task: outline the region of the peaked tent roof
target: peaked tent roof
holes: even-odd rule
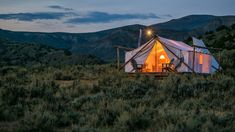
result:
[[[161,42],[166,46],[170,48],[179,49],[177,50],[186,51],[193,51],[193,47],[189,46],[189,45],[181,41],[179,41],[168,39],[158,36],[157,37],[160,41]],[[152,46],[150,45],[157,40],[154,38],[150,40],[144,44],[137,48],[131,51],[136,51],[136,53],[141,50],[143,51],[148,48]],[[198,49],[197,51],[199,51]]]

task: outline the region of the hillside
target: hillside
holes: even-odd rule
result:
[[[20,42],[37,43],[57,48],[65,49],[69,50],[74,53],[85,54],[89,54],[97,56],[105,60],[113,60],[115,57],[115,49],[112,47],[115,45],[120,45],[134,48],[137,46],[137,42],[140,28],[145,29],[147,26],[139,25],[131,25],[127,26],[108,30],[92,33],[41,33],[33,32],[35,33],[29,32],[16,32],[4,30],[0,30],[0,37],[2,38]],[[235,16],[222,16],[222,17],[206,15],[193,15],[177,19],[172,20],[168,22],[154,25],[150,26],[155,29],[158,35],[169,38],[179,40],[183,40],[190,36],[197,36],[202,34],[207,31],[211,31],[215,30],[218,26],[225,25],[229,26],[235,22]],[[143,43],[148,39],[150,39],[143,35]]]
[[[231,27],[221,26],[216,29],[216,31],[210,31],[205,33],[205,35],[201,36],[201,40],[202,39],[206,42],[209,47],[214,47],[226,49],[228,50],[235,49],[235,25],[234,23]]]
[[[70,51],[66,50],[61,50],[42,45],[34,44],[24,44],[16,42],[9,41],[1,39],[0,40],[0,66],[8,65],[15,66],[25,66],[29,67],[35,65],[59,66],[68,65],[76,65],[80,64],[81,65],[96,64],[100,64],[103,62],[102,61],[95,57],[90,55],[84,55],[72,54]]]
[[[61,33],[40,33],[18,32],[13,32],[4,30],[0,30],[0,36],[7,39],[20,42],[38,43],[56,48],[67,49],[74,53],[87,54],[91,54],[99,57],[106,60],[109,59],[113,59],[114,55],[114,51],[113,45],[121,45],[134,46],[133,44],[136,44],[137,36],[139,28],[139,26],[126,26],[128,27],[124,27],[116,29],[94,33],[79,34]],[[132,44],[132,45],[128,45],[128,44]]]

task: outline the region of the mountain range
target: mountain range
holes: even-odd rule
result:
[[[0,30],[0,38],[18,42],[23,43],[31,43],[49,46],[54,48],[61,49],[65,49],[71,51],[72,53],[85,54],[89,54],[94,55],[106,61],[112,61],[115,57],[115,52],[114,45],[118,45],[133,48],[137,47],[137,43],[139,34],[139,29],[143,29],[143,30],[151,28],[154,32],[160,36],[172,39],[179,40],[185,40],[191,36],[198,36],[203,34],[209,31],[214,31],[219,27],[223,25],[230,26],[235,23],[235,16],[223,16],[201,15],[192,15],[184,17],[178,19],[174,19],[167,22],[152,25],[148,26],[142,25],[131,25],[112,29],[91,33],[53,33],[31,32],[20,32],[4,30]],[[146,42],[150,38],[144,34],[142,38],[142,43]]]

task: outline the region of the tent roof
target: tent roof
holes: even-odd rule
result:
[[[152,43],[153,44],[155,44],[156,40],[156,39],[153,38],[147,42],[139,47],[135,49],[131,50],[133,51],[127,51],[130,52],[139,52],[142,48],[142,51],[144,51],[148,49],[150,48],[148,47],[153,47]]]
[[[156,42],[158,40],[163,44],[169,48],[172,48],[183,51],[189,51],[193,52],[193,47],[181,41],[179,41],[168,39],[158,36],[156,40],[156,38],[153,38],[144,44],[137,48],[131,51],[135,51],[137,52],[142,49],[144,51],[150,47],[152,47]],[[202,52],[202,50],[198,48],[194,49],[197,51],[195,52]],[[204,45],[199,45],[204,47],[206,46]],[[141,48],[146,47],[143,49]]]
[[[164,38],[162,37],[158,37],[161,42],[167,46],[169,46],[175,48],[179,50],[186,51],[193,51],[193,47],[190,46],[184,43],[185,42],[177,41],[173,40]]]
[[[185,43],[181,41],[179,41],[168,39],[158,36],[158,38],[160,41],[161,42],[167,46],[172,47],[176,49],[178,49],[184,51],[193,51],[193,47],[192,47]],[[147,44],[153,44],[151,43],[156,42],[156,39],[152,39],[150,40],[144,44],[139,47],[133,50],[138,51],[141,49]]]

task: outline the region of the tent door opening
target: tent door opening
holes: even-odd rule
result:
[[[163,72],[163,65],[169,64],[170,60],[164,49],[162,45],[159,41],[156,41],[155,45],[154,46],[147,57],[143,66],[142,72]]]

